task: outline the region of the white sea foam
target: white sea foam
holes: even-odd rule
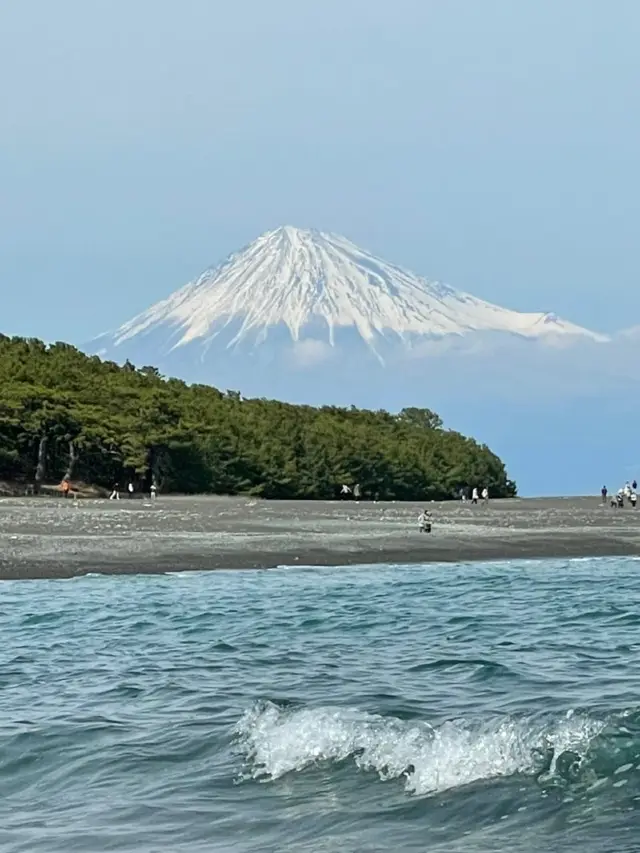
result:
[[[369,714],[355,709],[323,708],[290,710],[268,702],[260,703],[245,713],[235,729],[246,758],[250,777],[267,781],[277,779],[288,773],[302,770],[320,762],[341,762],[351,758],[360,770],[376,772],[382,780],[403,778],[407,791],[419,795],[428,795],[487,779],[523,774],[555,773],[557,758],[568,753],[585,754],[592,739],[602,731],[605,724],[577,714],[569,715],[551,724],[525,719],[504,718],[481,726],[452,721],[436,728],[425,722],[406,721]]]

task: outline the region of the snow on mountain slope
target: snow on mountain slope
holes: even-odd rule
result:
[[[264,342],[269,328],[284,327],[295,343],[310,336],[334,346],[336,331],[351,328],[374,351],[378,336],[393,336],[406,341],[423,336],[467,335],[474,332],[500,332],[538,340],[565,338],[601,341],[606,338],[547,313],[522,313],[502,308],[385,262],[338,235],[286,226],[266,233],[164,300],[157,303],[110,334],[102,335],[95,343],[104,348],[95,351],[110,355],[141,339],[163,340],[165,351],[197,342],[207,347],[215,337],[224,336],[227,349]]]

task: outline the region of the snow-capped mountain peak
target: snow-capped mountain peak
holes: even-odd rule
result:
[[[353,330],[373,350],[379,337],[395,336],[405,340],[420,336],[466,335],[472,332],[503,332],[529,338],[577,336],[600,340],[604,338],[548,313],[522,313],[502,308],[438,282],[429,281],[409,271],[382,260],[339,235],[284,226],[265,233],[218,265],[203,272],[198,278],[128,322],[111,335],[100,337],[117,347],[140,337],[166,330],[172,350],[197,341],[207,344],[227,330],[229,348],[249,340],[259,344],[273,327],[285,328],[293,341],[303,340],[311,328],[314,336],[333,346],[337,329]]]

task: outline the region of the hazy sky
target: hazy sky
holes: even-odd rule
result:
[[[553,310],[577,322],[608,331],[640,322],[640,291],[637,285],[637,234],[640,199],[640,109],[640,4],[635,0],[417,0],[180,0],[0,0],[0,275],[2,331],[79,342],[120,323],[265,230],[285,223],[337,231],[392,261],[510,307],[525,310]]]

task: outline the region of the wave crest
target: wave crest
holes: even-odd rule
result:
[[[586,715],[569,712],[563,717],[552,721],[533,718],[498,718],[481,725],[452,720],[434,728],[428,722],[402,720],[370,714],[356,709],[332,708],[285,708],[268,701],[261,701],[245,713],[235,728],[236,737],[246,760],[246,777],[266,781],[322,763],[337,763],[352,759],[360,770],[376,772],[382,780],[403,779],[407,791],[419,795],[431,795],[475,782],[520,774],[535,776],[546,782],[555,779],[571,781],[584,771],[596,776],[586,760],[593,743],[605,730],[606,722]]]

